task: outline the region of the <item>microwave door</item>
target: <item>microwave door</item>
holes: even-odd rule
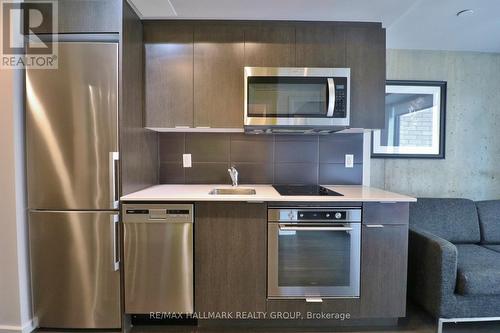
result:
[[[335,110],[336,93],[335,92],[335,83],[334,78],[329,78],[327,79],[328,89],[328,102],[327,117],[333,117]]]

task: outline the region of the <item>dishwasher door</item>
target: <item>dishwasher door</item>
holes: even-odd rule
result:
[[[194,312],[193,273],[193,205],[189,204],[124,204],[122,208],[124,229],[124,260],[125,312],[129,314],[146,314],[152,312],[168,312],[182,314],[188,314]]]

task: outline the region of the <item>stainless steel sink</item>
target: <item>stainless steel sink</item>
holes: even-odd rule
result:
[[[255,189],[251,188],[214,188],[216,189],[212,189],[209,193],[211,195],[255,195],[256,193]]]

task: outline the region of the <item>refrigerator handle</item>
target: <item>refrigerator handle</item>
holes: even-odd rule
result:
[[[119,152],[110,152],[109,155],[109,165],[110,183],[111,205],[111,207],[115,209],[119,208],[119,200],[118,196],[119,194],[117,177],[118,171]]]
[[[120,254],[118,237],[119,233],[117,229],[118,229],[119,223],[119,214],[114,214],[110,216],[111,235],[112,241],[111,239],[112,249],[112,262],[113,268],[112,266],[113,271],[117,271],[119,270],[120,258]]]

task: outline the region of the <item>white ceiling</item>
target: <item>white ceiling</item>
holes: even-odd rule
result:
[[[500,52],[500,0],[169,0],[129,0],[143,19],[214,19],[257,20],[299,20],[322,21],[368,21],[381,22],[387,29],[387,48],[393,48]],[[456,13],[463,9],[474,9],[474,14],[457,18]]]

